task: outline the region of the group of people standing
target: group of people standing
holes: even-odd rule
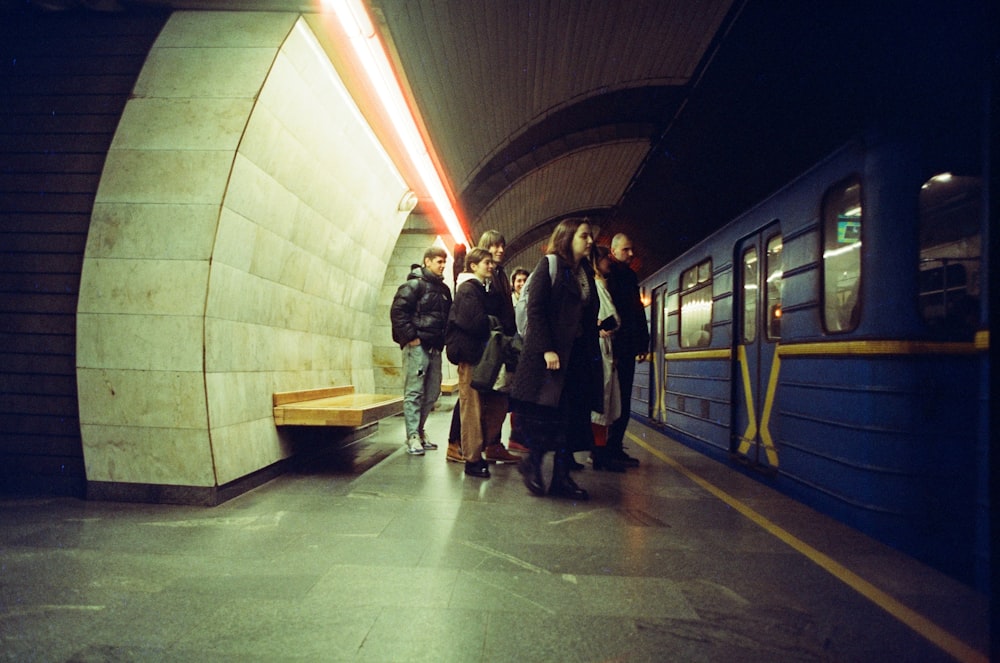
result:
[[[433,247],[425,253],[423,266],[415,266],[408,280],[398,289],[390,311],[393,337],[403,350],[404,404],[408,453],[418,455],[438,447],[425,436],[424,423],[440,392],[441,350],[457,365],[459,401],[449,438],[448,460],[464,463],[467,476],[489,478],[489,462],[515,462],[530,493],[585,500],[589,494],[575,483],[570,472],[583,467],[574,459],[573,452],[590,451],[594,470],[623,471],[639,462],[625,453],[622,443],[630,416],[630,400],[636,359],[645,356],[650,342],[636,274],[631,270],[632,242],[623,234],[615,235],[610,248],[595,245],[588,219],[571,217],[560,222],[549,237],[548,251],[530,275],[518,267],[508,280],[502,266],[505,242],[499,231],[487,231],[465,258],[465,269],[456,280],[454,301],[443,278],[443,250]],[[506,337],[523,334],[518,364],[504,385],[492,390],[472,387],[472,374],[492,333],[499,331]],[[552,479],[547,487],[541,473],[544,457],[547,452],[554,453]],[[509,411],[511,415],[511,438],[506,449],[501,442],[501,428]],[[526,320],[519,332],[515,318],[515,304],[521,296]]]

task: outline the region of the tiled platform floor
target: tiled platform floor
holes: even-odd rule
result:
[[[987,598],[633,422],[628,446],[643,465],[625,474],[578,472],[577,481],[592,493],[590,502],[579,503],[529,496],[513,466],[495,467],[491,480],[467,479],[458,465],[445,462],[443,445],[451,412],[435,412],[428,428],[443,448],[419,458],[402,453],[402,419],[389,419],[356,452],[354,471],[335,462],[287,475],[215,508],[104,503],[64,499],[0,499],[0,661],[540,661],[917,661],[986,660],[988,637]],[[859,591],[851,573],[872,584],[878,605]],[[832,573],[814,561],[814,553],[828,556]]]

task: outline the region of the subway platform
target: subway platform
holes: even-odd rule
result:
[[[402,417],[387,420],[365,441],[213,508],[92,502],[67,498],[1,499],[0,504],[0,661],[351,661],[518,662],[749,661],[987,661],[989,649],[988,598],[633,421],[625,444],[642,465],[622,475],[583,469],[575,477],[592,495],[587,503],[534,497],[526,491],[514,466],[493,466],[490,480],[465,478],[460,465],[445,462],[445,443],[454,396],[444,397],[427,430],[442,447],[419,458],[404,454]]]

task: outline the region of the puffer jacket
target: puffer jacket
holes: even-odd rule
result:
[[[445,343],[445,332],[452,303],[451,292],[444,280],[423,267],[415,265],[408,278],[397,290],[390,309],[390,316],[393,340],[402,348],[418,337],[422,345],[429,349],[443,350]]]

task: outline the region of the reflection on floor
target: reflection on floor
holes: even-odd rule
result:
[[[290,473],[216,508],[101,503],[62,499],[0,499],[0,660],[62,661],[883,661],[985,660],[988,642],[986,598],[634,422],[627,444],[642,465],[624,474],[580,470],[576,480],[592,494],[589,503],[532,497],[513,466],[493,466],[490,480],[465,477],[459,464],[444,462],[451,396],[427,427],[441,448],[418,458],[404,454],[402,418],[384,420],[375,436],[341,454]],[[777,537],[780,533],[825,556],[889,596],[889,606],[865,598],[850,582]]]

